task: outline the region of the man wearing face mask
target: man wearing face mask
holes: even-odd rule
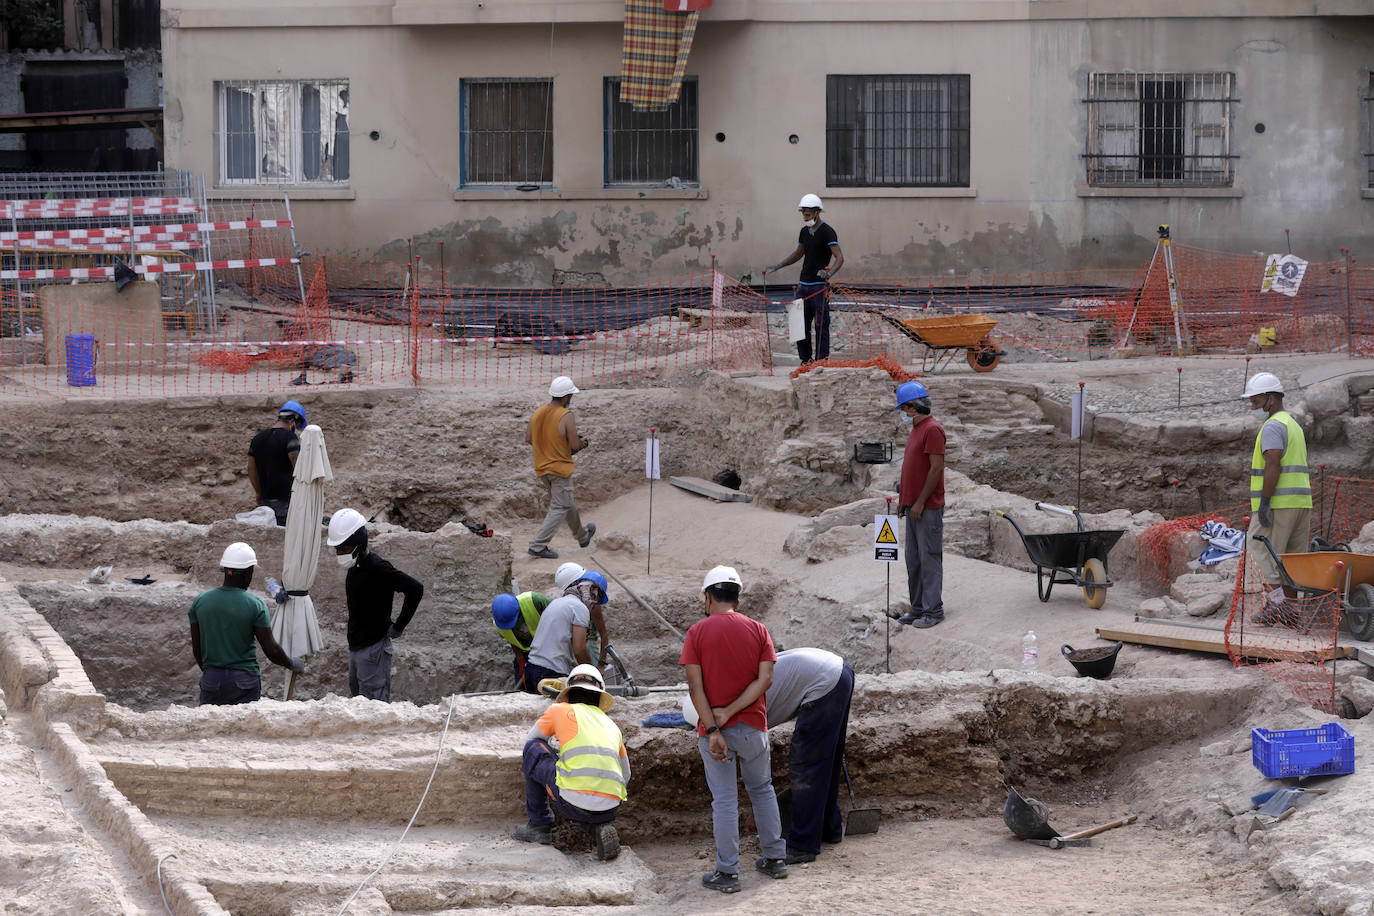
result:
[[[942,597],[943,569],[942,553],[946,438],[944,429],[931,415],[931,402],[926,388],[919,382],[907,381],[896,388],[897,410],[902,412],[906,421],[914,423],[904,451],[900,482],[898,515],[905,518],[905,560],[911,609],[898,622],[921,628],[931,628],[944,620]]]
[[[828,280],[836,275],[845,261],[835,230],[821,219],[822,201],[816,194],[806,194],[800,199],[799,208],[804,224],[799,234],[798,245],[787,258],[762,270],[765,276],[800,260],[803,264],[794,297],[804,301],[805,338],[797,342],[798,356],[804,364],[813,360],[813,323],[815,336],[814,359],[825,360],[830,353],[830,324],[828,294]]]
[[[1309,548],[1309,525],[1312,502],[1305,435],[1297,422],[1283,407],[1284,392],[1281,381],[1273,373],[1259,372],[1248,380],[1243,395],[1262,425],[1253,446],[1250,476],[1250,506],[1253,513],[1248,535],[1263,535],[1269,539],[1276,553],[1306,552]],[[1267,550],[1258,549],[1251,551],[1272,591],[1280,586],[1281,578],[1277,566]],[[1296,597],[1294,591],[1285,589],[1288,597]]]
[[[548,678],[565,678],[576,665],[592,663],[586,642],[588,630],[596,617],[601,635],[601,664],[605,662],[609,640],[602,615],[592,613],[592,608],[599,610],[608,602],[608,583],[600,571],[583,571],[564,591],[562,595],[549,603],[542,614],[530,648],[524,670],[523,690],[537,695],[539,681]]]
[[[347,637],[349,648],[349,695],[390,702],[393,640],[400,637],[413,616],[424,593],[423,585],[368,549],[368,537],[365,518],[354,509],[346,508],[334,512],[328,527],[327,545],[335,548],[339,564],[347,569],[345,585],[348,612]],[[393,623],[391,616],[394,597],[398,592],[403,596],[401,611]]]

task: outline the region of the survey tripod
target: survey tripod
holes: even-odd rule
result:
[[[1192,348],[1188,340],[1190,335],[1177,286],[1177,278],[1172,251],[1170,227],[1165,223],[1157,227],[1158,240],[1144,279],[1136,295],[1130,321],[1117,346],[1118,354],[1127,348],[1133,332],[1140,309],[1143,295],[1157,264],[1162,261],[1166,276],[1168,296],[1173,319],[1175,342],[1175,356],[1190,355]]]

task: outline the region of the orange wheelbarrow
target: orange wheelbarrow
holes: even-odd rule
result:
[[[1275,559],[1282,584],[1292,588],[1301,599],[1333,594],[1340,599],[1342,614],[1351,636],[1366,642],[1374,636],[1374,556],[1343,551],[1328,551],[1277,554],[1267,536],[1256,535],[1251,539],[1261,542]]]
[[[893,326],[909,339],[923,346],[922,372],[933,373],[948,367],[961,351],[965,352],[968,364],[977,372],[991,371],[1005,354],[990,335],[997,323],[996,319],[983,314],[947,315],[901,319],[874,307],[864,310]]]

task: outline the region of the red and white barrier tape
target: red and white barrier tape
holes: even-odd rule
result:
[[[207,270],[224,270],[299,264],[299,258],[265,258],[261,259],[238,259],[191,262],[174,262],[144,265],[140,264],[130,266],[136,274],[149,274],[202,271]],[[77,279],[113,279],[115,267],[94,268],[10,270],[0,272],[0,280]]]
[[[101,227],[61,230],[0,231],[0,242],[72,240],[126,239],[131,235],[136,239],[166,235],[170,233],[185,235],[192,233],[220,231],[234,231],[259,228],[291,228],[291,220],[238,220],[234,221],[173,224],[129,227]]]
[[[187,214],[199,212],[199,208],[192,198],[175,197],[171,198],[90,198],[39,200],[13,200],[0,203],[0,218],[11,219],[43,219],[88,216],[105,216]]]

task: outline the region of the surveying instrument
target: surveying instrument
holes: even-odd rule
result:
[[[1162,260],[1166,276],[1168,296],[1173,318],[1175,341],[1175,356],[1191,355],[1192,348],[1188,341],[1189,333],[1179,293],[1171,243],[1170,227],[1165,223],[1157,227],[1158,240],[1144,279],[1136,295],[1130,321],[1117,346],[1118,356],[1128,348],[1140,309],[1143,296],[1157,263]]]

